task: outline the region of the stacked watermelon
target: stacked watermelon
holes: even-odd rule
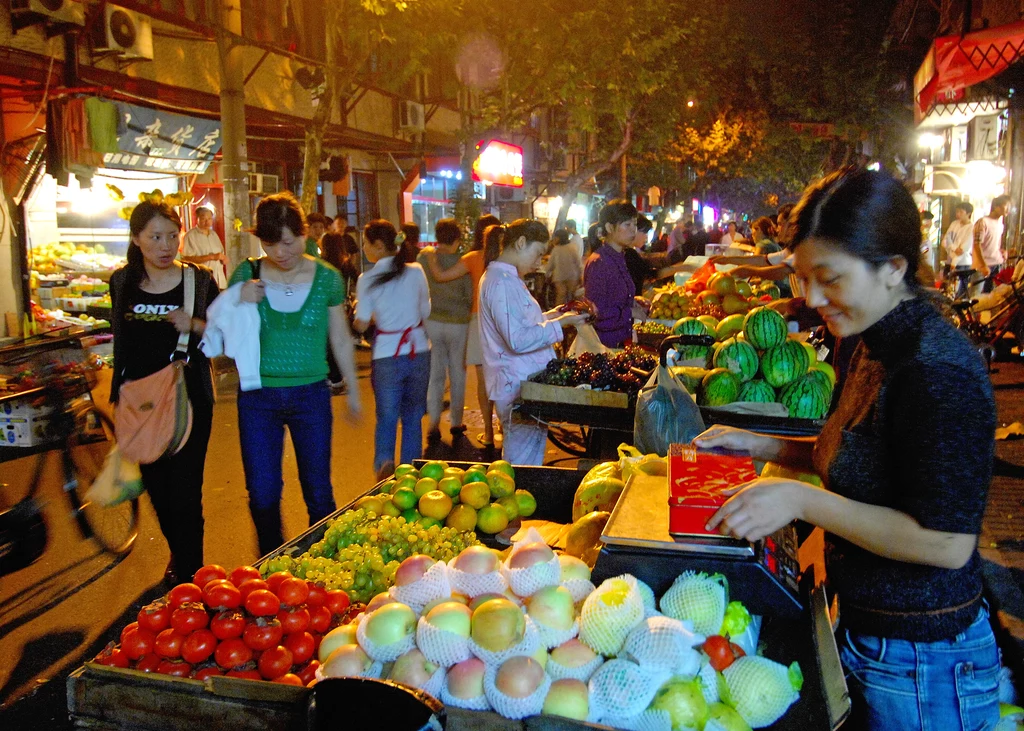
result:
[[[827,364],[819,363],[814,349],[788,337],[787,323],[781,314],[765,306],[752,310],[742,318],[742,327],[723,321],[719,325],[717,334],[729,333],[730,337],[715,344],[708,355],[710,370],[705,374],[697,390],[698,404],[705,406],[720,406],[735,402],[781,403],[786,406],[791,417],[817,419],[827,415],[832,399],[834,372]],[[696,330],[702,323],[686,318],[675,325],[680,330]]]

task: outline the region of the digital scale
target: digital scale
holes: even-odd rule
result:
[[[786,617],[797,616],[805,610],[800,588],[799,540],[796,525],[791,524],[755,543],[706,532],[702,525],[718,506],[711,506],[693,512],[698,519],[692,530],[680,529],[680,520],[674,515],[670,532],[670,500],[669,477],[636,473],[630,478],[601,535],[603,546],[596,568],[600,574],[595,581],[623,573],[631,573],[650,585],[657,595],[663,593],[680,573],[689,570],[723,574],[729,581],[730,598],[742,601],[752,613]]]

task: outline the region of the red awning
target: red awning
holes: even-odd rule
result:
[[[955,101],[961,98],[965,88],[999,74],[1024,54],[1024,21],[995,27],[969,33],[963,36],[955,35],[936,38],[914,78],[915,97],[915,122],[920,122],[934,104]]]

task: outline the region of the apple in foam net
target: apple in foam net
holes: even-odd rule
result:
[[[517,656],[505,661],[499,668],[495,678],[495,687],[502,693],[513,698],[526,698],[535,692],[544,681],[545,671],[537,661],[531,657]]]
[[[563,667],[570,668],[583,667],[599,656],[589,647],[577,639],[574,638],[551,650],[550,659]]]
[[[485,546],[476,545],[466,548],[453,560],[452,567],[469,574],[486,574],[499,570],[499,561],[495,552]]]
[[[397,602],[393,602],[383,606],[371,614],[366,620],[366,636],[369,640],[377,645],[386,646],[399,642],[415,633],[417,618],[411,607]]]
[[[344,645],[335,650],[321,666],[322,674],[326,677],[357,677],[362,675],[372,666],[372,659],[357,645]]]
[[[517,569],[521,569],[528,568],[539,563],[544,563],[554,558],[555,554],[545,543],[539,541],[529,543],[518,550],[510,559],[510,568]]]
[[[525,632],[525,617],[521,609],[507,599],[502,598],[490,601],[477,608],[472,614],[471,627],[471,637],[479,645],[490,652],[502,652],[516,645],[523,640]]]
[[[563,679],[552,682],[542,709],[543,714],[554,715],[582,721],[586,721],[589,710],[589,700],[588,685],[576,679]]]
[[[574,620],[574,604],[572,594],[562,586],[548,586],[537,591],[526,600],[527,612],[534,620],[547,627],[557,630],[567,630],[571,628]]]
[[[470,637],[472,612],[466,605],[452,600],[433,607],[425,616],[426,622],[437,628],[465,638]]]
[[[576,579],[580,579],[588,581],[591,579],[591,569],[586,563],[577,557],[566,554],[559,554],[559,561],[561,569],[560,581],[564,583],[569,580]]]
[[[391,680],[416,688],[422,688],[439,667],[427,660],[419,649],[414,648],[401,656],[395,661],[389,676]]]
[[[322,664],[327,660],[334,651],[340,647],[347,645],[353,645],[357,644],[356,631],[356,624],[353,623],[336,627],[323,637],[318,650],[318,659]]]
[[[448,690],[453,696],[463,699],[473,699],[484,695],[484,678],[486,667],[482,660],[472,657],[451,667],[448,671],[447,676]]]
[[[395,585],[400,586],[411,584],[420,579],[436,562],[433,558],[421,554],[417,554],[407,558],[400,564],[395,573]]]

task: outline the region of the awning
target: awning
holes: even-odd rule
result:
[[[936,38],[914,78],[915,102],[915,123],[919,123],[928,113],[935,104],[960,100],[963,89],[999,74],[1024,54],[1024,21],[972,32],[962,36],[954,35]]]

